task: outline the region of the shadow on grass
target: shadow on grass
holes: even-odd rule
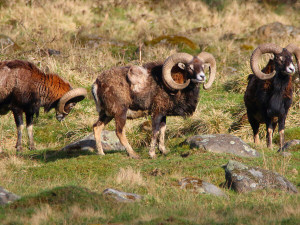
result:
[[[27,159],[37,160],[45,163],[50,162],[51,162],[62,159],[76,158],[82,156],[93,155],[97,155],[94,151],[77,149],[75,149],[67,151],[58,150],[46,149],[42,151],[32,151],[24,153],[20,153],[16,155],[18,156]],[[106,151],[105,154],[124,153],[124,151],[112,150],[110,151]]]

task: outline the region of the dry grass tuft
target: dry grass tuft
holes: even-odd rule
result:
[[[124,183],[132,185],[145,185],[145,182],[140,172],[140,171],[135,170],[131,167],[126,167],[128,168],[120,168],[119,172],[118,173],[115,178],[115,181],[119,184],[124,184]]]

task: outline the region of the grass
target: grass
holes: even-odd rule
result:
[[[11,113],[0,117],[0,185],[12,192],[22,196],[20,200],[0,208],[0,224],[232,224],[297,224],[300,220],[300,200],[298,195],[290,195],[277,190],[265,190],[244,194],[237,194],[230,190],[224,189],[228,199],[194,193],[178,188],[178,181],[187,176],[197,177],[219,186],[225,181],[224,172],[221,166],[233,159],[248,165],[272,170],[285,176],[299,188],[300,184],[299,146],[291,149],[292,157],[283,157],[276,153],[279,138],[275,132],[273,150],[267,149],[265,143],[265,128],[261,125],[260,134],[263,143],[256,145],[252,144],[252,133],[249,123],[244,118],[245,110],[243,102],[243,95],[250,71],[249,58],[253,50],[259,43],[272,42],[284,46],[292,42],[300,46],[299,38],[291,37],[276,39],[265,39],[255,36],[255,28],[276,21],[300,28],[299,13],[299,4],[294,5],[272,4],[267,1],[260,3],[256,1],[159,1],[135,0],[113,1],[65,1],[61,0],[11,1],[0,1],[0,33],[11,37],[20,48],[0,50],[0,60],[23,59],[32,61],[41,69],[56,73],[72,83],[73,87],[86,87],[88,91],[99,73],[114,66],[139,63],[138,47],[142,43],[150,43],[160,37],[175,35],[184,36],[192,46],[176,40],[144,45],[142,49],[142,62],[165,59],[170,54],[181,51],[196,54],[202,51],[208,51],[216,57],[218,74],[213,89],[206,91],[201,89],[197,111],[190,118],[167,117],[166,145],[172,151],[166,156],[159,155],[157,160],[150,160],[147,153],[151,134],[148,130],[150,118],[143,118],[126,122],[128,140],[140,156],[140,160],[129,159],[124,152],[107,153],[105,157],[100,157],[89,151],[80,151],[69,153],[57,151],[67,144],[92,132],[92,126],[97,118],[96,108],[91,95],[77,105],[63,123],[56,122],[54,110],[46,114],[41,110],[40,117],[35,120],[34,139],[38,150],[32,151],[27,150],[27,138],[24,134],[24,151],[18,155],[15,151],[16,129]],[[222,154],[214,154],[190,149],[182,142],[193,134],[230,133],[240,137],[261,153],[264,157],[251,159]],[[285,135],[286,140],[299,139],[300,116],[299,91],[295,88],[294,103],[287,118]],[[143,195],[145,199],[139,203],[127,204],[110,202],[100,194],[105,188],[114,188]],[[49,56],[42,52],[46,49],[59,50],[62,54]],[[114,130],[115,125],[112,120],[105,129]],[[221,38],[225,36],[234,38]]]

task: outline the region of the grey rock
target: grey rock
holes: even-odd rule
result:
[[[189,138],[185,141],[190,145],[190,148],[196,148],[203,149],[210,152],[219,153],[228,153],[240,156],[249,157],[259,157],[260,155],[257,151],[253,149],[238,137],[232,135],[226,134],[216,134],[212,135],[197,135]]]
[[[300,140],[296,139],[292,140],[291,140],[287,142],[286,142],[282,148],[281,150],[279,147],[278,152],[282,151],[286,151],[287,150],[291,147],[296,145],[300,145]]]
[[[13,51],[21,48],[9,37],[5,35],[1,34],[0,35],[0,51],[6,51],[4,52]]]
[[[190,189],[198,193],[205,194],[209,194],[217,196],[227,197],[227,196],[221,189],[216,186],[212,184],[201,180],[202,179],[191,177],[187,177],[185,178],[184,178],[180,181],[179,182],[180,188],[185,189]]]
[[[300,38],[300,28],[288,25],[285,25],[279,22],[275,22],[273,23],[267,24],[260,27],[255,31],[256,36],[263,39],[270,38],[279,38],[286,37],[290,36],[296,38]]]
[[[247,192],[262,189],[279,189],[285,191],[289,193],[299,193],[296,187],[284,177],[277,173],[257,167],[250,167],[238,162],[230,160],[227,165],[224,165],[226,182],[227,186],[232,189],[239,193]]]
[[[119,141],[119,140],[114,131],[111,131],[103,130],[101,135],[101,139],[102,145],[104,151],[114,151],[125,150],[125,148]],[[74,142],[68,145],[61,149],[62,151],[79,150],[95,150],[96,148],[96,144],[93,132],[82,139]]]
[[[19,196],[12,193],[1,187],[0,188],[0,205],[4,205],[12,202],[19,199],[20,198]]]
[[[107,189],[105,189],[102,194],[107,197],[118,201],[119,202],[131,202],[140,201],[144,198],[140,195],[135,194],[131,193],[128,193],[113,189],[109,188]]]

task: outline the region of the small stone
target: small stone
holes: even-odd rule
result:
[[[281,152],[280,154],[284,157],[291,157],[292,155],[292,153],[288,152]]]
[[[109,198],[111,198],[119,202],[130,202],[141,201],[143,197],[140,195],[135,194],[131,193],[128,193],[113,189],[109,188],[103,191],[103,195]]]
[[[202,179],[191,177],[187,177],[185,178],[184,178],[179,181],[179,185],[181,189],[189,189],[200,194],[211,194],[217,196],[227,197],[227,196],[221,189],[216,186],[212,184],[201,180]]]
[[[0,188],[0,205],[4,205],[12,202],[16,200],[20,199],[20,196],[14,194],[1,187]]]
[[[282,148],[281,150],[279,147],[278,152],[282,152],[286,151],[293,146],[298,145],[300,145],[300,140],[296,139],[292,140],[291,140],[287,142],[286,142]]]

